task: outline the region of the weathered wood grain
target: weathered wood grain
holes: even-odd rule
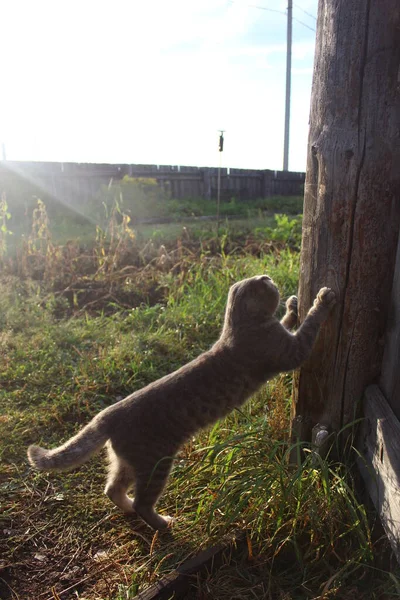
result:
[[[380,383],[382,390],[397,418],[400,418],[400,240],[399,240],[396,263],[394,280],[390,299],[389,312],[384,353]]]
[[[400,423],[377,385],[367,387],[364,397],[364,420],[360,432],[360,448],[362,455],[358,462],[360,470],[370,495],[374,503],[397,558],[400,562]]]
[[[293,401],[293,417],[302,416],[300,438],[310,440],[312,426],[319,422],[337,431],[353,420],[366,386],[377,380],[381,368],[384,339],[400,224],[400,142],[399,75],[400,53],[400,2],[396,0],[320,0],[319,6],[306,178],[299,294],[299,319],[303,320],[319,288],[326,285],[333,288],[337,295],[337,305],[322,331],[312,356],[297,375]]]

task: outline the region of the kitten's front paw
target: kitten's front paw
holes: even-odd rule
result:
[[[298,301],[297,297],[293,295],[294,296],[289,297],[286,302],[286,307],[288,312],[292,312],[296,314],[297,317],[298,311]]]
[[[330,310],[335,305],[336,301],[336,297],[335,292],[331,289],[326,287],[322,287],[319,291],[316,298],[315,304],[322,305]]]

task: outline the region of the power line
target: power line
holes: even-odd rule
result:
[[[307,15],[316,21],[317,21],[317,18],[312,14],[308,12],[298,5],[296,4],[292,5],[297,8]]]
[[[277,13],[281,14],[286,15],[286,12],[284,11],[279,10],[261,6],[257,5],[249,4],[245,4],[244,6],[261,10]],[[228,3],[231,4],[237,3],[239,2],[235,2],[235,0],[228,0]]]
[[[266,11],[273,12],[285,15],[286,13],[283,11],[278,10],[276,9],[272,9],[270,8],[257,5],[247,4],[246,6],[248,7],[255,8],[257,9]]]
[[[316,32],[316,29],[313,28],[305,23],[294,17],[293,16],[293,20],[297,22],[310,30],[314,32]]]
[[[295,6],[301,10],[307,15],[315,19],[315,17],[297,5],[293,5],[293,0],[288,0],[287,12],[258,5],[250,4],[246,4],[247,7],[285,15],[287,15],[287,40],[286,63],[286,82],[285,105],[285,116],[284,139],[283,168],[284,172],[288,170],[289,154],[290,113],[291,85],[291,65],[292,43],[292,21],[295,21],[307,28],[315,33],[315,29],[293,16],[293,6]],[[238,3],[234,0],[228,0],[229,4]]]
[[[287,12],[279,10],[252,4],[246,4],[242,6],[245,6],[249,8],[253,8],[265,11],[281,14],[286,16]],[[297,17],[292,17],[292,19],[307,28],[315,33],[316,30],[310,26],[296,18]],[[236,4],[238,3],[233,0],[228,0],[229,5],[230,4]],[[306,13],[310,16],[315,19],[310,13]],[[305,12],[307,11],[305,11],[296,5],[293,5],[299,8]]]

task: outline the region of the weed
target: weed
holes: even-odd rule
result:
[[[96,276],[97,278],[100,274],[112,277],[113,272],[119,268],[123,262],[125,256],[131,251],[133,243],[135,239],[135,234],[130,225],[131,218],[126,214],[122,212],[119,203],[116,202],[112,208],[110,214],[105,230],[96,225],[96,238],[94,250],[99,267]]]
[[[121,181],[111,181],[109,185],[103,185],[93,200],[89,202],[85,208],[86,213],[96,220],[98,224],[104,227],[108,219],[108,215],[112,213],[116,204],[118,204],[121,212],[129,216],[133,224],[139,219],[155,217],[162,217],[166,215],[168,211],[167,206],[168,192],[158,185],[156,180],[151,178],[138,178],[125,176]],[[104,215],[99,207],[106,206],[106,222],[104,220]]]
[[[13,232],[10,232],[7,226],[7,222],[11,217],[11,216],[8,210],[8,205],[6,199],[6,193],[2,191],[0,199],[0,261],[4,261],[3,260],[6,254],[7,248],[7,242],[8,236]]]
[[[273,227],[256,228],[255,233],[257,237],[263,237],[271,240],[275,242],[287,243],[292,247],[300,247],[301,239],[301,218],[290,218],[285,214],[275,214],[275,226]]]

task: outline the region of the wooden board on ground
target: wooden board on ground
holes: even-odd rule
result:
[[[400,423],[377,385],[371,385],[366,390],[364,397],[364,414],[365,418],[360,433],[360,450],[362,455],[358,462],[360,470],[368,490],[377,510],[389,540],[399,562],[400,562]]]
[[[160,579],[157,583],[135,597],[134,600],[168,600],[173,597],[176,600],[185,596],[189,591],[191,584],[196,581],[196,576],[204,574],[206,572],[214,570],[230,560],[232,553],[237,551],[239,547],[241,548],[245,542],[245,533],[241,531],[233,534],[223,539],[220,543],[200,552],[198,555],[186,561],[170,574]]]

